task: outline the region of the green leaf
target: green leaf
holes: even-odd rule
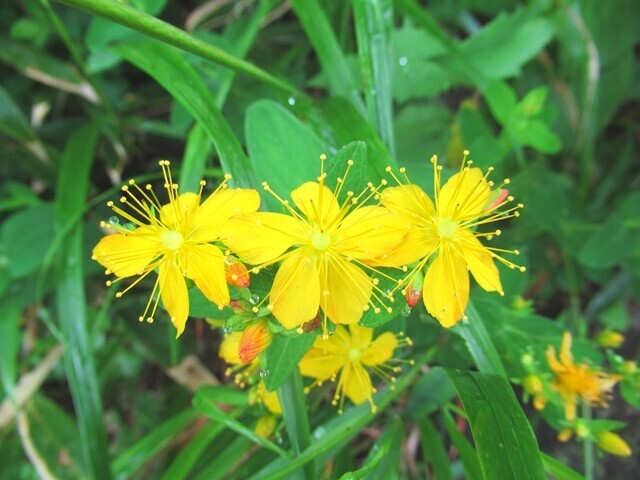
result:
[[[145,464],[172,444],[199,416],[198,412],[192,408],[187,408],[156,427],[117,456],[113,463],[114,471],[118,478],[128,478]]]
[[[259,181],[268,180],[272,190],[283,198],[288,198],[290,192],[306,181],[315,180],[320,173],[320,154],[327,152],[328,147],[312,130],[279,104],[269,100],[260,100],[250,106],[247,112],[245,123],[247,146],[253,168]],[[274,211],[278,211],[282,208],[277,200],[270,195],[266,195],[265,203]]]
[[[529,91],[524,97],[518,105],[518,112],[524,117],[534,117],[539,115],[542,111],[548,95],[548,87],[544,86],[540,86]]]
[[[411,393],[406,409],[412,419],[420,419],[443,407],[447,403],[455,396],[455,391],[445,371],[440,367],[431,367],[426,374],[422,376],[416,381]]]
[[[63,259],[59,267],[56,291],[57,314],[65,342],[64,361],[79,427],[79,434],[85,462],[92,478],[109,480],[111,473],[99,386],[87,322],[83,270],[83,224],[79,222],[68,231],[60,249],[59,258]],[[77,218],[77,212],[84,210],[88,188],[89,175],[98,134],[98,128],[91,124],[74,132],[66,144],[58,174],[54,214],[56,232],[65,232],[69,218]]]
[[[606,220],[587,241],[583,246],[578,253],[578,259],[583,265],[593,268],[608,268],[620,263],[629,255],[632,242],[623,224],[622,217],[618,214],[612,214]]]
[[[294,369],[296,369],[299,362],[309,349],[315,340],[316,335],[312,333],[304,333],[290,336],[276,335],[266,352],[266,361],[265,368],[269,373],[264,378],[265,385],[268,391],[273,391],[279,388],[287,379]]]
[[[484,476],[488,479],[508,478],[527,479],[546,479],[536,439],[528,420],[513,393],[511,387],[505,379],[497,375],[448,369],[447,373],[452,381],[459,395],[468,418]]]
[[[204,177],[205,166],[207,162],[213,154],[213,147],[207,131],[201,123],[197,123],[192,129],[188,136],[187,143],[179,175],[180,192],[185,192],[189,191],[194,192],[198,192],[199,188],[199,183]]]
[[[559,136],[549,128],[545,122],[539,119],[525,120],[527,119],[517,118],[507,126],[507,130],[511,134],[524,145],[529,146],[543,153],[552,154],[559,152],[562,147],[562,142]]]
[[[425,461],[431,464],[436,479],[441,480],[453,480],[450,463],[443,441],[428,416],[426,416],[416,421],[420,432],[420,437],[423,457]]]
[[[143,43],[129,44],[123,44],[117,47],[117,51],[127,60],[146,72],[165,88],[175,99],[181,103],[209,134],[211,140],[214,144],[224,170],[232,175],[237,186],[248,187],[255,186],[255,180],[251,174],[252,170],[239,142],[224,117],[216,106],[215,100],[202,80],[196,72],[176,50],[155,40]]]
[[[11,295],[0,296],[0,379],[6,398],[13,399],[13,391],[16,379],[16,368],[17,358],[20,347],[20,331],[21,307],[18,297]]]
[[[554,28],[551,20],[544,18],[529,18],[529,13],[524,9],[511,14],[501,14],[484,26],[480,32],[463,42],[460,48],[468,61],[488,79],[500,79],[518,75],[522,66],[536,55],[553,38]]]
[[[495,80],[489,83],[484,93],[489,107],[493,115],[500,124],[505,126],[513,115],[516,113],[518,105],[515,92],[511,89],[507,83]]]
[[[5,220],[0,227],[0,242],[4,248],[7,259],[7,269],[12,278],[22,278],[37,270],[44,260],[54,232],[53,221],[53,205],[49,203],[44,203],[21,211],[12,215]]]
[[[445,409],[442,413],[445,428],[450,438],[458,453],[463,466],[464,471],[468,480],[482,480],[483,478],[481,467],[478,459],[478,455],[471,444],[463,433],[458,428],[449,411]]]
[[[375,125],[379,134],[391,153],[395,156],[395,143],[393,125],[392,76],[390,36],[393,25],[393,12],[391,0],[355,0],[353,4],[358,52],[363,79],[366,104],[370,124]]]
[[[239,410],[229,415],[216,406],[212,400],[203,392],[200,389],[195,395],[193,399],[193,404],[195,408],[215,421],[224,425],[248,439],[254,443],[275,453],[284,458],[289,459],[290,455],[285,451],[275,444],[264,438],[258,435],[251,429],[245,426],[234,417],[240,414]]]
[[[36,134],[31,127],[27,118],[20,108],[13,100],[7,91],[0,84],[0,131],[12,138],[24,141],[33,141],[37,139]]]
[[[327,76],[332,94],[346,97],[358,111],[364,112],[364,106],[357,86],[350,72],[347,62],[324,12],[317,0],[292,0],[291,5],[306,35],[314,49],[322,66],[323,71]]]
[[[563,463],[544,453],[541,453],[542,462],[547,473],[557,480],[585,480],[585,477],[575,471]]]
[[[452,328],[453,332],[461,336],[464,340],[480,372],[489,373],[494,373],[506,378],[506,373],[490,334],[487,329],[484,321],[475,308],[470,299],[465,312],[468,317],[468,321],[461,321]]]

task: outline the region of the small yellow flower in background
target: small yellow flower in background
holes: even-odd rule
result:
[[[605,431],[597,434],[596,437],[596,445],[605,452],[618,456],[625,457],[631,456],[632,451],[628,444],[618,435],[609,431]]]
[[[588,364],[576,364],[571,353],[572,338],[570,332],[564,332],[559,357],[557,359],[555,348],[549,344],[546,354],[548,363],[555,377],[551,387],[560,394],[564,405],[566,419],[571,422],[576,419],[576,407],[578,400],[594,405],[606,406],[607,397],[614,386],[621,377],[615,375],[611,375],[592,369]]]
[[[229,303],[229,291],[225,279],[225,256],[218,248],[210,243],[219,240],[220,228],[234,214],[247,211],[256,211],[259,205],[259,196],[256,191],[245,189],[227,189],[227,183],[231,176],[226,176],[221,185],[201,204],[203,181],[199,193],[178,193],[178,186],[172,179],[168,161],[161,161],[160,166],[164,176],[164,186],[170,202],[162,206],[149,184],[142,189],[132,180],[122,188],[124,194],[120,199],[123,209],[109,201],[108,205],[117,215],[136,226],[133,230],[121,226],[103,222],[101,226],[114,228],[117,233],[103,237],[94,249],[92,258],[105,267],[107,275],[112,273],[118,278],[107,285],[128,277],[136,277],[135,282],[115,295],[120,297],[158,267],[158,275],[144,313],[138,318],[152,323],[160,297],[179,336],[184,330],[189,310],[189,301],[185,277],[190,278],[208,299],[222,307]]]
[[[548,400],[544,394],[544,387],[543,383],[541,379],[538,375],[534,374],[528,374],[523,380],[522,385],[524,390],[529,396],[533,397],[533,405],[536,410],[543,410],[545,407]]]
[[[420,187],[410,182],[403,167],[399,170],[405,179],[401,181],[388,167],[388,171],[399,185],[386,188],[380,194],[381,204],[394,211],[409,216],[414,227],[404,242],[394,250],[386,253],[379,261],[406,265],[419,261],[404,280],[410,283],[417,274],[427,267],[423,285],[423,300],[428,312],[445,327],[451,327],[463,318],[469,295],[469,270],[483,290],[503,292],[495,259],[512,268],[525,269],[503,258],[500,253],[519,254],[517,250],[511,251],[485,246],[479,241],[500,235],[500,230],[477,232],[477,227],[519,215],[522,204],[500,210],[514,199],[505,190],[495,186],[487,178],[492,169],[485,174],[478,168],[471,168],[472,161],[466,161],[466,152],[460,171],[452,176],[445,185],[440,184],[442,168],[434,155],[431,160],[434,171],[434,203]],[[503,185],[510,183],[506,179]]]
[[[356,405],[368,401],[373,413],[376,409],[373,400],[375,390],[368,369],[389,381],[395,381],[394,375],[400,368],[390,366],[394,350],[400,346],[411,343],[410,339],[387,331],[373,340],[373,329],[356,325],[343,326],[337,325],[334,333],[328,338],[318,337],[309,351],[299,364],[301,375],[316,379],[312,386],[319,385],[328,380],[338,381],[332,403],[339,406],[339,413],[342,413],[345,395]]]
[[[352,324],[358,322],[365,311],[372,307],[378,313],[381,307],[391,310],[386,301],[392,301],[363,270],[367,261],[378,257],[401,242],[408,228],[406,221],[381,206],[361,206],[377,192],[372,183],[359,195],[347,191],[345,201],[341,206],[338,201],[344,181],[353,162],[349,160],[344,179],[338,179],[334,192],[325,185],[324,154],[321,173],[316,182],[306,182],[290,193],[297,210],[271,190],[267,183],[263,183],[265,190],[279,200],[288,214],[264,212],[250,213],[235,216],[223,227],[222,238],[226,245],[246,263],[255,265],[254,273],[264,267],[281,261],[270,294],[261,303],[268,299],[268,307],[285,328],[292,329],[316,317],[319,309],[323,312],[323,325],[326,333],[326,318],[337,324]]]

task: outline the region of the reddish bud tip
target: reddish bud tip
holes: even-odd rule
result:
[[[241,261],[229,255],[225,261],[225,267],[226,281],[230,284],[238,287],[245,288],[249,287],[250,283],[250,278],[249,273],[245,265]]]
[[[252,361],[263,351],[269,346],[272,340],[273,336],[272,332],[267,327],[266,321],[258,321],[244,330],[238,346],[238,354],[241,362],[245,364]]]
[[[507,199],[509,192],[508,190],[503,188],[498,190],[494,192],[493,196],[486,208],[486,210],[490,210],[496,207],[502,203]]]
[[[422,295],[423,280],[423,276],[421,272],[417,272],[411,282],[406,288],[405,299],[409,307],[412,308],[418,303]]]

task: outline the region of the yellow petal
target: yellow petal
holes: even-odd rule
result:
[[[126,234],[113,234],[103,237],[93,250],[92,257],[107,269],[119,277],[127,277],[143,273],[154,259],[162,253],[163,247],[160,241],[160,234],[163,230],[159,228],[144,226]]]
[[[573,365],[573,357],[571,351],[572,338],[570,332],[564,332],[561,345],[560,353],[559,355],[560,361],[564,366]]]
[[[340,209],[337,201],[331,190],[325,186],[321,188],[319,184],[315,182],[307,182],[291,192],[291,197],[296,205],[305,216],[320,228],[325,228],[330,224],[334,223],[339,214]]]
[[[257,211],[260,204],[260,198],[258,192],[252,189],[228,189],[224,188],[216,191],[207,198],[198,209],[191,223],[191,230],[188,235],[188,240],[196,242],[211,242],[219,238],[222,227],[226,223],[228,219],[235,215]]]
[[[331,257],[326,259],[326,264],[321,265],[322,293],[320,300],[323,311],[332,322],[338,324],[350,324],[357,323],[363,315],[364,308],[368,303],[373,287],[371,278],[363,272],[361,268],[339,257]]]
[[[431,256],[437,248],[439,240],[435,233],[435,229],[431,227],[426,228],[414,226],[406,235],[398,245],[374,259],[364,261],[367,265],[376,266],[401,267]]]
[[[185,280],[178,266],[172,260],[168,260],[161,263],[159,269],[159,279],[161,296],[163,304],[169,315],[173,324],[177,330],[176,338],[182,334],[185,328],[189,310],[189,299]]]
[[[226,362],[230,364],[237,364],[241,363],[239,356],[239,344],[242,336],[242,332],[233,332],[226,335],[223,339],[220,345],[218,355]]]
[[[191,192],[187,192],[180,195],[173,201],[167,204],[163,205],[160,211],[160,220],[168,229],[179,231],[183,231],[183,227],[189,222],[198,208],[200,197],[196,194]]]
[[[349,325],[350,343],[351,348],[356,348],[362,350],[369,348],[373,337],[373,329],[368,327],[364,327],[357,324]]]
[[[314,378],[321,381],[328,380],[340,371],[346,360],[346,357],[335,356],[318,348],[312,347],[299,363],[300,372],[304,376]]]
[[[309,236],[308,227],[302,222],[288,215],[266,212],[241,214],[230,218],[222,228],[221,235],[221,240],[245,262],[255,265],[274,260],[288,249],[296,244],[306,242]]]
[[[464,259],[448,251],[448,246],[444,245],[440,250],[436,258],[429,267],[424,280],[423,293],[423,299],[428,312],[446,328],[453,326],[461,319],[468,302],[469,288],[469,278]]]
[[[474,217],[484,212],[491,195],[491,190],[489,185],[479,168],[469,168],[452,176],[442,188],[438,197],[439,204],[438,208],[442,217],[457,218]]]
[[[346,356],[351,348],[351,337],[348,329],[341,325],[336,325],[333,334],[326,338],[320,335],[314,340],[313,348],[321,350],[326,353],[332,355],[346,358]]]
[[[318,272],[315,262],[312,258],[297,251],[287,258],[278,269],[270,294],[270,303],[273,307],[272,313],[286,329],[292,329],[313,318],[317,315],[320,299],[320,286]]]
[[[432,201],[426,193],[418,186],[414,184],[385,188],[382,192],[380,200],[381,204],[390,209],[403,213],[408,214],[413,217],[415,221],[419,222],[418,218],[423,220],[421,223],[435,215],[435,208]]]
[[[271,413],[276,414],[282,414],[281,406],[276,392],[269,392],[266,388],[264,381],[261,380],[258,385],[258,395],[265,406]]]
[[[355,404],[359,404],[363,403],[372,397],[373,393],[373,386],[368,372],[358,363],[347,365],[343,370],[341,376],[341,380],[344,384],[344,394]]]
[[[395,214],[385,208],[374,206],[365,206],[355,210],[343,219],[338,229],[334,234],[335,240],[334,248],[343,255],[362,260],[377,258],[401,243],[411,227],[407,216]]]
[[[546,356],[547,362],[554,373],[562,372],[564,368],[559,362],[556,356],[556,352],[554,346],[548,345],[546,352]]]
[[[187,277],[193,280],[200,291],[210,300],[220,306],[224,306],[228,304],[230,300],[229,291],[226,281],[225,263],[222,252],[214,245],[204,243],[197,245],[184,245],[181,251],[184,255],[183,262],[183,267]]]
[[[459,234],[462,238],[460,250],[463,255],[474,278],[483,289],[487,291],[502,291],[502,287],[498,270],[490,253],[471,232],[465,229],[460,229]]]
[[[364,365],[373,366],[383,364],[392,358],[394,350],[398,347],[398,341],[395,335],[390,332],[385,332],[377,337],[363,353],[361,360]]]

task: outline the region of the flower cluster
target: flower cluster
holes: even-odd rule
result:
[[[531,355],[525,354],[521,360],[527,374],[521,381],[526,398],[532,397],[534,409],[547,411],[549,404],[557,405],[562,413],[559,419],[553,420],[553,413],[550,417],[559,430],[558,439],[563,442],[567,441],[574,435],[581,440],[590,439],[604,451],[615,455],[626,456],[631,455],[631,450],[621,437],[609,430],[625,425],[608,420],[592,420],[590,414],[585,418],[580,417],[578,406],[582,412],[593,407],[607,407],[614,386],[619,382],[625,382],[637,389],[640,378],[635,363],[626,361],[609,351],[608,354],[611,366],[610,371],[598,368],[588,361],[577,362],[572,352],[572,335],[568,332],[564,332],[559,351],[552,345],[548,345],[546,352],[546,366],[541,368],[536,363]],[[624,338],[619,333],[607,331],[606,335],[599,334],[592,344],[609,348],[620,346]]]

